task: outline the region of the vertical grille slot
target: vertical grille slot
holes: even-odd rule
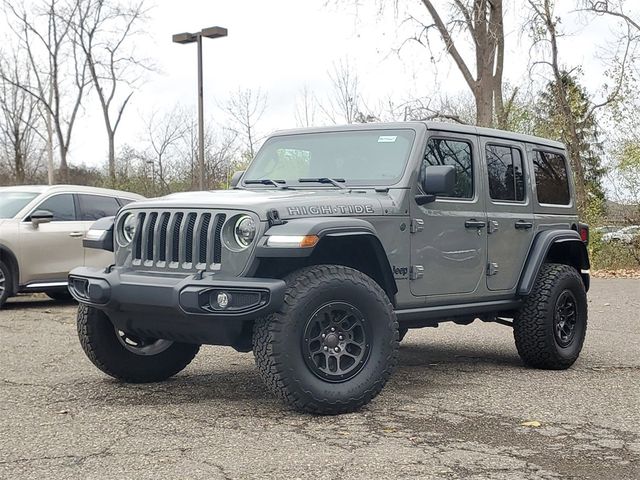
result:
[[[199,240],[198,247],[198,263],[203,264],[207,262],[208,240],[208,232],[211,219],[211,213],[204,213],[201,217],[198,240]]]
[[[221,235],[222,233],[222,229],[226,216],[225,214],[218,214],[216,217],[216,223],[213,240],[214,240],[213,264],[220,264],[222,261],[222,239]]]
[[[159,261],[166,261],[167,253],[167,230],[171,214],[167,212],[164,212],[161,217],[160,224],[158,256]]]
[[[175,216],[175,222],[173,226],[172,237],[172,248],[170,261],[174,262],[178,262],[179,260],[180,234],[181,226],[184,214],[182,212],[178,212]]]
[[[189,213],[187,216],[187,223],[185,235],[185,262],[192,263],[193,259],[193,247],[194,233],[197,215],[196,213]]]
[[[145,220],[146,214],[141,212],[138,216],[137,228],[133,242],[134,242],[134,246],[133,259],[142,259],[142,240],[143,228]]]
[[[158,214],[157,212],[153,212],[149,214],[148,225],[145,225],[145,232],[147,236],[146,241],[146,245],[145,247],[146,251],[145,260],[153,261],[154,257],[154,250],[153,252],[155,230]]]

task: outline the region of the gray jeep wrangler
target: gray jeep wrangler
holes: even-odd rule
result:
[[[585,339],[589,280],[588,227],[578,222],[574,198],[574,186],[562,143],[495,130],[439,123],[411,122],[306,129],[278,132],[268,138],[246,171],[234,175],[231,190],[182,193],[127,205],[114,217],[97,221],[84,239],[85,247],[115,250],[115,264],[103,269],[77,268],[70,273],[70,291],[79,302],[78,333],[86,355],[101,371],[126,382],[153,382],[166,379],[188,366],[202,344],[228,345],[242,352],[253,350],[258,369],[268,388],[292,407],[309,412],[332,414],[354,411],[377,396],[397,364],[399,343],[410,328],[433,327],[446,320],[465,325],[479,319],[512,326],[517,350],[526,365],[548,369],[566,369],[576,361]]]

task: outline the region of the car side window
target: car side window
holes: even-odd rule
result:
[[[536,151],[534,159],[534,174],[535,178],[538,202],[544,204],[568,205],[570,202],[570,196],[567,167],[565,158],[561,154],[540,151]]]
[[[98,195],[80,194],[78,196],[80,205],[81,215],[81,221],[93,221],[105,217],[116,215],[120,207],[120,205],[115,197],[111,197]]]
[[[473,173],[472,150],[471,144],[464,140],[439,138],[429,138],[420,173],[419,181],[422,183],[427,166],[446,165],[451,165],[455,167],[456,177],[456,182],[453,195],[450,196],[454,198],[471,199],[473,196]]]
[[[486,149],[486,156],[490,198],[494,200],[507,201],[517,201],[519,202],[524,200],[524,175],[522,161],[522,155],[519,149],[507,146],[487,144]]]
[[[34,211],[43,210],[51,212],[53,215],[52,221],[76,221],[76,215],[74,202],[72,194],[58,194],[50,197],[43,201],[40,205],[36,207]]]

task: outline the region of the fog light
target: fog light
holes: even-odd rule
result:
[[[223,292],[219,292],[217,295],[217,299],[216,300],[219,307],[223,309],[227,307],[229,303],[229,296],[227,293]]]

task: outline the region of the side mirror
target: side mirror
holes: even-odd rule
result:
[[[230,181],[230,187],[232,188],[236,188],[236,187],[239,183],[244,173],[244,171],[238,171],[233,174],[233,175]]]
[[[416,202],[421,205],[435,201],[437,195],[446,196],[451,196],[455,191],[456,174],[454,166],[450,165],[438,165],[436,166],[429,166],[425,168],[421,184],[423,190],[425,194],[416,196]]]
[[[43,223],[50,223],[53,219],[53,213],[49,211],[45,210],[37,210],[30,215],[30,220],[34,228],[38,228],[39,225]]]

